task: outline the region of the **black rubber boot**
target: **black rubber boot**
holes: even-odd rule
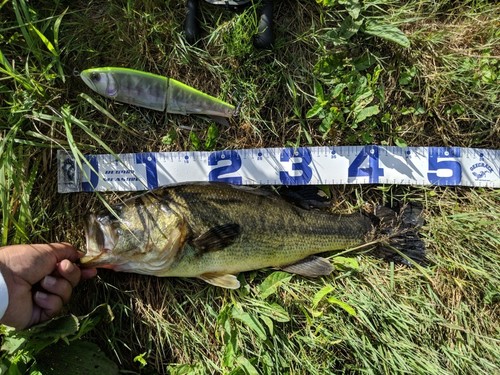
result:
[[[258,26],[258,32],[253,39],[253,43],[256,48],[263,49],[271,49],[274,41],[274,37],[272,29],[273,4],[272,0],[262,0],[260,18]]]

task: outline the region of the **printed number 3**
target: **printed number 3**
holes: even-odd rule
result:
[[[291,166],[293,171],[299,171],[303,172],[299,175],[291,176],[288,172],[284,171],[280,171],[279,177],[281,182],[286,185],[303,185],[307,184],[311,181],[312,177],[312,170],[310,164],[312,161],[312,156],[310,150],[306,148],[300,148],[294,149],[288,148],[282,150],[280,157],[280,162],[287,162],[294,158],[300,158],[300,161],[293,162]]]
[[[452,148],[430,147],[429,150],[429,170],[427,175],[430,183],[437,185],[456,185],[460,184],[462,171],[460,162],[456,160],[439,160],[443,158],[451,158],[460,157],[460,148]],[[438,172],[445,170],[451,171],[451,176],[442,177],[438,176]]]

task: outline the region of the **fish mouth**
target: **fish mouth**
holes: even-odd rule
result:
[[[111,251],[113,247],[107,240],[102,225],[95,214],[92,214],[87,218],[85,227],[86,247],[86,254],[79,260],[84,267],[92,267],[113,268],[112,261]]]
[[[95,86],[93,82],[91,76],[91,72],[90,74],[89,70],[85,70],[80,73],[80,77],[88,87],[90,87],[92,90],[97,91]]]

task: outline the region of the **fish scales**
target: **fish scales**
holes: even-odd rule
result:
[[[199,254],[194,250],[187,252],[178,268],[166,272],[164,276],[181,276],[191,270],[193,276],[203,268],[207,272],[217,272],[226,271],[234,273],[265,267],[278,267],[295,262],[310,255],[326,251],[341,249],[363,243],[366,235],[371,230],[371,220],[359,214],[349,215],[337,215],[316,211],[307,211],[270,195],[257,194],[241,189],[230,188],[226,189],[211,185],[201,188],[197,186],[184,186],[174,190],[167,190],[170,200],[176,204],[189,223],[195,237],[225,223],[235,223],[241,226],[241,236],[235,243],[219,251],[212,251]]]

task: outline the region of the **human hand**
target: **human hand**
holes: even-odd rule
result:
[[[57,314],[62,308],[64,303],[68,303],[72,293],[72,289],[83,279],[94,277],[97,273],[96,269],[87,269],[81,270],[74,262],[84,255],[78,252],[74,247],[66,243],[53,243],[51,244],[15,245],[0,248],[0,270],[5,280],[8,289],[9,299],[8,307],[0,322],[18,329],[23,329],[35,324],[48,320]]]

